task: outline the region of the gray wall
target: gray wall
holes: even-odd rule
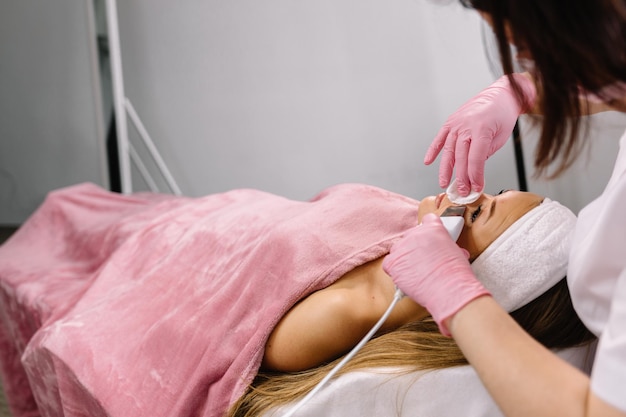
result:
[[[185,194],[196,196],[241,187],[254,187],[296,198],[308,198],[326,186],[343,182],[365,182],[416,197],[439,193],[436,167],[425,167],[422,162],[424,152],[447,115],[492,80],[482,47],[479,17],[455,4],[448,6],[426,1],[328,0],[302,1],[280,0],[267,1],[245,0],[224,2],[181,0],[175,6],[164,0],[147,2],[130,0],[118,3],[126,91]],[[506,149],[489,164],[489,189],[517,186],[512,160],[512,149]],[[146,189],[139,179],[134,188]]]
[[[40,203],[49,190],[78,182],[89,181],[105,185],[107,176],[104,161],[102,120],[94,51],[95,41],[91,1],[57,0],[51,2],[28,0],[0,2],[0,224],[19,225]]]
[[[584,138],[586,145],[582,154],[565,174],[553,180],[537,177],[533,167],[534,151],[539,135],[539,130],[536,120],[529,116],[522,117],[520,122],[525,148],[525,165],[528,173],[530,190],[540,194],[548,196],[563,203],[577,213],[581,208],[601,194],[611,175],[619,147],[619,140],[626,128],[626,114],[615,112],[606,112],[583,118],[588,132]]]
[[[438,193],[437,166],[426,167],[421,163],[426,148],[448,115],[494,79],[484,53],[481,35],[485,28],[475,13],[462,9],[455,1],[417,0],[322,0],[310,1],[270,0],[205,1],[125,0],[118,3],[126,91],[185,194],[195,196],[241,187],[253,187],[305,200],[325,187],[342,182],[365,182],[416,197]],[[104,133],[99,74],[96,56],[93,4],[88,0],[58,0],[54,2],[24,0],[0,4],[0,224],[21,223],[52,189],[83,181],[92,181],[106,186],[107,178],[103,162]],[[557,182],[530,181],[531,190],[551,195],[577,210],[602,190],[616,152],[618,133],[625,124],[622,116],[604,115],[593,134],[595,143],[590,162]],[[518,187],[510,143],[487,164],[487,191]],[[525,128],[527,164],[532,153],[534,131]],[[135,190],[147,189],[135,171]],[[131,139],[141,153],[145,153],[131,127]]]

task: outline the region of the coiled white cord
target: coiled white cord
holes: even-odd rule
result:
[[[304,397],[290,410],[282,417],[292,417],[300,407],[311,399],[346,363],[353,358],[356,354],[374,335],[380,328],[387,319],[396,305],[404,296],[401,290],[396,288],[393,299],[388,308],[378,321],[362,339],[324,378]]]

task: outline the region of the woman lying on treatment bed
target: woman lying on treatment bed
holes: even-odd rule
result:
[[[491,279],[510,279],[511,297],[503,296],[504,303],[516,309],[511,314],[534,338],[549,348],[558,349],[590,343],[594,337],[579,320],[572,306],[564,274],[569,244],[567,239],[575,221],[574,215],[557,203],[548,201],[542,206],[543,197],[535,194],[508,190],[493,196],[484,194],[475,202],[467,205],[465,226],[457,244],[468,251],[470,263],[483,255],[475,269],[482,275],[510,270]],[[395,291],[393,283],[382,267],[383,257],[354,269],[329,286],[312,294],[294,306],[281,320],[271,334],[266,347],[262,370],[251,386],[230,411],[230,416],[257,416],[271,408],[298,400],[314,387],[340,360],[328,361],[351,349],[378,320],[391,302]],[[468,364],[454,340],[441,334],[428,311],[405,296],[379,331],[380,336],[370,341],[339,373],[379,367],[402,367],[407,371],[437,369]],[[441,214],[451,204],[445,194],[422,199],[418,211],[419,222],[426,213]],[[524,272],[537,272],[544,282],[535,281],[525,288],[515,289],[525,278]],[[543,261],[553,261],[552,266],[540,271],[532,270]],[[489,250],[490,246],[497,238],[501,239]],[[533,262],[524,256],[539,258]],[[503,262],[498,267],[492,262]]]
[[[0,339],[3,383],[16,417],[27,415],[73,415],[77,409],[89,416],[187,416],[222,417],[241,396],[236,415],[261,412],[263,396],[247,389],[262,368],[255,384],[274,378],[275,372],[314,368],[347,352],[374,325],[391,301],[395,287],[380,265],[392,244],[429,212],[441,213],[450,203],[443,194],[418,201],[368,185],[348,184],[330,187],[308,201],[295,201],[255,190],[237,190],[196,199],[146,193],[119,196],[87,183],[52,192],[38,210],[0,249]],[[576,217],[562,205],[533,194],[510,191],[494,197],[485,195],[466,209],[464,230],[458,243],[469,252],[476,273],[501,305],[513,313],[528,332],[550,348],[575,346],[591,339],[571,308],[564,282],[570,233]],[[381,356],[393,364],[416,363],[428,369],[465,363],[452,340],[439,335],[425,310],[404,297],[380,333],[346,369],[380,365]],[[291,397],[279,393],[264,403],[272,406],[304,394],[322,370],[315,368],[311,378],[297,374],[289,384],[303,388]],[[382,355],[376,355],[377,346],[382,346]],[[441,353],[435,356],[431,343]]]

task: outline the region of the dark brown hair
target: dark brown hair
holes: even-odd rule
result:
[[[622,0],[570,0],[566,2],[558,0],[460,0],[462,5],[487,13],[491,17],[500,55],[502,68],[506,75],[514,72],[511,54],[504,27],[509,26],[516,46],[526,48],[534,60],[536,73],[534,73],[541,99],[539,109],[543,115],[541,136],[535,154],[535,165],[539,174],[546,174],[549,165],[555,161],[560,161],[550,177],[555,177],[569,167],[580,153],[583,143],[579,134],[581,125],[579,117],[586,112],[587,108],[582,108],[579,100],[580,88],[599,96],[609,103],[609,97],[603,96],[602,88],[618,81],[626,81],[626,3]],[[515,86],[519,98],[521,90]]]

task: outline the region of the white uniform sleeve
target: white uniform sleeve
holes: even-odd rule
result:
[[[591,377],[591,389],[600,398],[622,411],[626,411],[626,270],[623,270],[620,276],[613,295],[608,323],[600,338]]]

